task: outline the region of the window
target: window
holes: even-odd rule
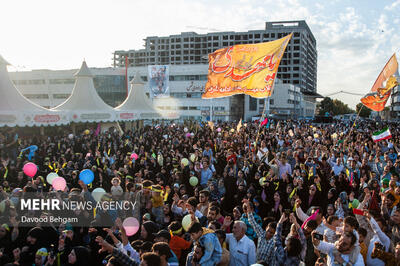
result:
[[[75,80],[73,79],[50,79],[49,82],[51,84],[74,84],[75,82]]]
[[[53,98],[56,99],[65,99],[69,97],[71,95],[69,94],[53,94]]]
[[[49,99],[49,95],[47,94],[24,94],[25,97],[29,99]]]
[[[270,101],[269,99],[270,105],[274,105],[274,99],[270,99]]]
[[[257,109],[257,98],[254,98],[250,96],[249,99],[249,110],[252,111],[256,111]]]

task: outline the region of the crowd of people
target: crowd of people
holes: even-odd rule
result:
[[[307,121],[273,121],[262,127],[259,123],[198,123],[189,121],[182,124],[162,123],[122,132],[111,130],[98,134],[94,131],[51,136],[19,136],[17,130],[4,130],[0,135],[0,265],[114,265],[192,265],[400,265],[400,127],[396,124],[386,124],[366,121],[348,122],[335,121],[330,124],[312,124]],[[47,210],[19,210],[23,197],[55,198],[65,201],[94,201],[91,192],[97,188],[102,188],[107,192],[100,200],[132,203],[132,207],[120,211],[104,210],[90,211],[72,210],[65,217],[78,217],[81,222],[22,222],[20,216],[47,217],[53,214]],[[38,173],[32,178],[24,175],[23,166],[28,162],[28,151],[21,151],[34,144],[38,147],[29,157],[38,167]],[[52,171],[63,177],[67,184],[63,191],[55,191],[45,178]],[[132,235],[128,234],[123,222],[126,217],[135,217],[140,223],[138,232]],[[373,132],[380,130],[388,125],[393,138],[376,142],[371,137]],[[78,176],[85,169],[91,169],[95,177],[91,184],[85,184]]]

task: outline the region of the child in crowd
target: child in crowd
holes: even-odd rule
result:
[[[164,218],[163,209],[163,202],[164,204],[163,198],[161,194],[162,190],[162,187],[159,185],[153,185],[152,188],[151,196],[152,208],[152,213],[155,217],[157,223],[161,224],[162,223]]]
[[[115,177],[111,180],[112,185],[111,190],[112,197],[114,200],[118,200],[121,199],[122,193],[123,195],[123,190],[120,184],[121,182],[119,178]]]

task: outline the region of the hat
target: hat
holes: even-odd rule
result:
[[[355,160],[351,157],[350,157],[346,160],[351,161]]]
[[[151,215],[148,213],[146,213],[142,216],[145,218],[150,221],[151,219]]]
[[[37,250],[36,254],[37,256],[41,256],[41,262],[43,265],[45,261],[48,254],[48,252],[46,248],[41,248]]]
[[[179,188],[179,184],[177,183],[175,183],[174,186],[174,188]]]
[[[156,237],[162,237],[168,240],[168,242],[169,242],[171,238],[171,234],[166,230],[165,229],[161,230],[157,233],[152,234]]]
[[[385,178],[381,181],[383,185],[389,185],[390,180],[387,178]]]

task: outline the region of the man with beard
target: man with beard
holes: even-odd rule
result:
[[[318,235],[319,235],[317,231],[313,231],[312,235],[314,247],[319,250],[319,251],[328,255],[327,264],[328,266],[333,265],[337,265],[335,261],[335,257],[333,253],[334,249],[336,248],[340,255],[340,256],[345,262],[343,265],[347,264],[349,261],[349,256],[353,249],[358,238],[351,232],[347,232],[342,235],[338,241],[334,244],[319,240]],[[359,253],[357,260],[353,265],[356,266],[360,266],[365,265],[361,253]]]

